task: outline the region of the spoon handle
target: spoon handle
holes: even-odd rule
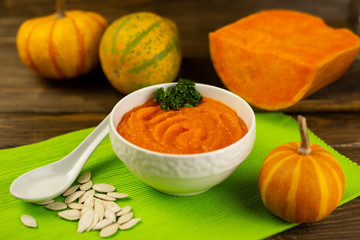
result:
[[[109,123],[110,115],[108,115],[89,135],[85,138],[83,142],[74,149],[66,158],[73,161],[77,161],[76,162],[72,168],[71,171],[80,171],[92,153],[106,136],[108,135],[109,131]]]

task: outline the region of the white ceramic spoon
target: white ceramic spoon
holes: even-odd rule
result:
[[[53,163],[38,168],[28,172],[20,176],[14,180],[10,187],[10,191],[13,196],[22,200],[32,202],[39,202],[52,199],[58,196],[68,189],[76,179],[84,165],[92,153],[103,139],[106,137],[109,131],[109,114],[89,135],[84,141],[67,156]]]

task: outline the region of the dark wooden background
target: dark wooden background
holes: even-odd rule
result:
[[[22,22],[28,19],[53,13],[55,9],[55,0],[0,0],[0,149],[10,148],[41,141],[64,133],[97,125],[109,113],[116,102],[124,96],[111,87],[100,68],[86,76],[66,81],[55,81],[41,78],[35,75],[24,66],[18,57],[15,43],[17,30]],[[92,0],[67,0],[67,8],[95,11],[103,15],[110,22],[126,14],[139,11],[150,11],[171,19],[178,25],[183,53],[183,59],[180,77],[186,77],[196,81],[223,87],[213,68],[209,57],[208,42],[208,33],[220,27],[259,10],[281,8],[297,10],[321,16],[330,26],[352,28],[354,6],[350,0],[231,0],[188,1],[184,0],[131,0],[127,1],[109,0],[100,1]],[[332,147],[358,164],[360,163],[360,61],[356,60],[343,77],[287,110],[285,112],[294,117],[299,113],[307,117],[309,128]],[[312,224],[304,224],[274,236],[269,239],[360,239],[360,197],[338,208],[325,220]]]

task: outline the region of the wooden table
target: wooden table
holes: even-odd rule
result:
[[[18,56],[15,44],[17,30],[21,23],[27,19],[52,13],[54,9],[53,2],[45,0],[32,1],[28,0],[0,0],[0,149],[9,148],[37,142],[65,133],[97,125],[110,111],[116,102],[124,96],[112,88],[100,68],[87,76],[67,81],[53,81],[37,77],[23,65]],[[68,0],[67,9],[80,9],[96,11],[104,16],[110,23],[124,14],[140,11],[150,11],[172,19],[179,27],[183,52],[182,68],[179,76],[189,78],[195,81],[224,87],[214,71],[209,57],[208,44],[208,33],[239,18],[263,9],[283,8],[299,10],[320,16],[332,27],[350,27],[350,0],[305,0],[299,1],[277,0],[263,0],[259,1],[249,0],[238,1],[234,0],[192,1],[142,1],[138,0],[124,1]],[[358,164],[360,164],[360,91],[360,61],[356,60],[344,76],[336,82],[321,90],[285,111],[293,117],[300,113],[307,117],[309,128],[332,147]],[[325,220],[312,224],[303,224],[268,239],[360,239],[360,197],[339,208]]]

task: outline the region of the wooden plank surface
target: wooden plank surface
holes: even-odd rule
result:
[[[0,149],[14,147],[37,142],[72,131],[97,125],[109,113],[113,107],[124,95],[113,89],[99,67],[97,70],[86,76],[66,81],[55,81],[41,78],[35,75],[24,66],[18,57],[15,43],[17,30],[22,22],[27,19],[50,14],[54,11],[54,1],[40,0],[0,0],[0,145]],[[351,28],[350,19],[352,9],[351,0],[305,0],[299,1],[277,0],[256,0],[169,1],[140,0],[122,1],[111,0],[97,1],[67,0],[67,8],[95,11],[103,15],[110,23],[125,14],[140,11],[150,11],[172,19],[179,27],[183,57],[182,66],[179,77],[189,78],[195,81],[224,87],[214,70],[209,56],[208,33],[239,18],[263,9],[285,8],[302,11],[321,16],[330,26]],[[345,74],[340,79],[285,111],[294,117],[299,113],[307,117],[309,128],[332,147],[358,164],[360,163],[360,61],[356,60]],[[357,239],[360,235],[360,197],[336,209],[331,216],[320,222],[312,224],[304,224],[269,238],[270,239]]]

